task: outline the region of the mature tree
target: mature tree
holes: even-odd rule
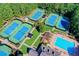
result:
[[[79,37],[79,7],[76,8],[78,9],[76,9],[74,14],[71,20],[70,28],[70,32],[76,36],[78,39]]]

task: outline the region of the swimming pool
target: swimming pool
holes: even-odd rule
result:
[[[32,14],[31,19],[35,21],[39,20],[43,15],[44,13],[42,10],[38,9]]]
[[[51,14],[45,22],[45,24],[52,26],[55,26],[57,18],[58,18],[58,15],[52,14]]]
[[[69,26],[69,22],[67,18],[65,18],[61,17],[56,26],[58,28],[64,30],[68,30]]]
[[[9,39],[11,41],[15,43],[19,43],[20,41],[24,39],[25,36],[27,36],[28,32],[31,30],[32,26],[28,24],[22,24],[20,28],[18,29],[17,30]]]
[[[5,28],[4,29],[1,34],[3,37],[7,37],[12,34],[15,30],[17,28],[21,25],[21,22],[16,20],[14,21]]]
[[[75,47],[75,43],[73,42],[68,41],[61,37],[57,37],[55,42],[54,45],[67,51],[70,47],[71,48]]]
[[[9,46],[3,45],[1,46],[0,47],[0,56],[8,56],[11,52],[11,48],[7,47]]]

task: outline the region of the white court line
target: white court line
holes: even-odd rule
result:
[[[24,43],[23,45],[25,45],[27,47],[32,47],[28,45],[29,44]]]
[[[35,29],[35,28],[34,26],[30,32],[31,34]]]

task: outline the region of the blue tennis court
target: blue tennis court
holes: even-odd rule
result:
[[[50,26],[55,26],[56,22],[56,21],[58,17],[57,15],[52,14],[52,16],[51,14],[45,22],[45,24],[46,24]]]
[[[63,18],[63,16],[58,22],[56,26],[57,26],[57,28],[64,30],[68,30],[69,26],[69,22],[67,18]]]
[[[4,52],[5,51],[0,51],[0,56],[6,56],[8,54]]]
[[[0,45],[0,56],[9,56],[9,55],[11,52],[11,48],[10,48],[7,46],[6,45],[2,45],[1,47]]]
[[[28,32],[29,29],[28,28],[24,26],[24,27],[19,30],[14,37],[14,38],[18,40],[22,38],[25,34],[27,32]]]
[[[56,46],[63,49],[67,51],[70,47],[71,48],[75,47],[75,43],[73,42],[68,41],[61,37],[57,37],[55,42],[55,46]]]
[[[42,10],[37,9],[33,14],[32,13],[31,19],[35,21],[39,20],[43,15],[44,14]]]
[[[29,24],[25,23],[26,24],[22,24],[19,28],[20,29],[16,29],[18,30],[8,39],[14,43],[18,43],[24,39],[25,37],[25,35],[26,37],[28,33],[31,29],[33,27]]]
[[[14,21],[5,27],[0,34],[1,36],[6,37],[10,36],[21,24],[21,22],[17,20],[14,20]]]
[[[17,26],[20,24],[17,24],[15,21],[12,25],[7,28],[4,32],[5,33],[8,35],[12,32],[13,32],[14,29],[18,27]]]

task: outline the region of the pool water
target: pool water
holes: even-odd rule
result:
[[[43,14],[43,11],[39,10],[36,10],[34,14],[31,16],[32,20],[36,20],[34,21],[39,20],[39,17],[40,19]]]
[[[15,21],[12,25],[7,28],[4,32],[5,33],[8,35],[12,32],[15,31],[13,30],[17,28],[19,24],[18,25]]]
[[[56,46],[63,49],[67,51],[69,48],[73,48],[75,45],[75,43],[73,42],[68,41],[61,37],[57,37],[55,42],[55,46]]]
[[[50,17],[46,20],[46,24],[51,26],[55,26],[56,20],[58,16],[56,15],[53,15],[49,16]]]

